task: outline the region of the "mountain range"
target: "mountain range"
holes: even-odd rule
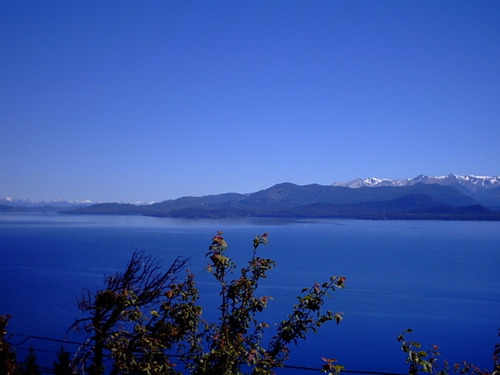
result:
[[[67,207],[84,206],[89,205],[94,203],[89,200],[82,201],[68,200],[47,200],[37,201],[29,199],[15,199],[8,197],[6,198],[0,198],[0,205],[6,205],[14,207],[23,207],[27,208],[34,207]]]
[[[480,203],[487,206],[500,206],[500,176],[483,176],[467,175],[463,176],[451,174],[444,176],[433,177],[422,175],[413,178],[390,180],[392,179],[370,178],[359,178],[349,182],[336,182],[331,185],[336,186],[341,186],[353,188],[366,187],[397,186],[409,186],[419,184],[436,184],[448,186],[452,186],[466,195],[471,196]]]
[[[146,205],[138,205],[123,203],[111,203],[89,204],[55,209],[54,211],[75,214],[109,214],[193,218],[248,217],[324,218],[387,219],[500,220],[500,177],[460,176],[450,174],[442,177],[419,176],[412,179],[389,180],[376,178],[360,179],[345,183],[336,182],[331,185],[322,185],[314,184],[301,186],[290,183],[281,183],[260,191],[248,194],[228,193],[198,197],[184,197]],[[0,203],[0,210],[6,211],[5,207],[14,207]]]

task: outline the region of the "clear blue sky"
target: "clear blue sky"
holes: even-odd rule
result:
[[[282,182],[327,184],[362,177],[407,178],[422,174],[432,175],[457,174],[500,175],[500,1],[420,0],[369,1],[343,0],[263,1],[0,1],[0,197],[110,201],[158,201],[189,195],[197,196],[227,192],[250,193]]]

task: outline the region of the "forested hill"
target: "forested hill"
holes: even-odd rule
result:
[[[356,189],[345,187],[313,184],[301,186],[290,183],[281,183],[267,189],[248,194],[230,193],[197,197],[184,197],[148,205],[139,205],[112,203],[97,204],[70,210],[66,210],[61,212],[76,214],[99,214],[142,215],[164,217],[198,218],[246,217],[334,218],[375,219],[413,219],[468,220],[500,220],[500,212],[484,206],[453,187],[434,184],[420,184],[398,187],[389,186],[381,187],[363,187]]]

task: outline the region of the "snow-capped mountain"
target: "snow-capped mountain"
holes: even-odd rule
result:
[[[484,189],[491,189],[500,187],[500,176],[485,176],[467,175],[463,176],[452,174],[447,174],[449,175],[435,177],[420,175],[414,178],[399,179],[393,180],[389,179],[372,177],[363,179],[361,178],[356,179],[349,182],[336,182],[331,185],[336,186],[343,186],[352,188],[367,187],[390,186],[403,186],[414,185],[420,183],[429,184],[452,185],[450,186],[460,185],[472,191],[476,191]]]
[[[83,206],[92,204],[93,202],[89,200],[80,201],[74,200],[47,200],[37,201],[29,199],[15,199],[10,197],[0,198],[0,204],[3,205],[15,206],[34,207],[46,206],[57,207],[62,207]]]
[[[433,184],[446,185],[454,187],[458,190],[472,197],[482,204],[491,205],[500,205],[500,176],[455,175],[451,173],[445,176],[430,176],[420,175],[414,178],[398,179],[394,180],[382,178],[360,178],[347,182],[336,182],[331,185],[336,186],[342,186],[351,188],[370,187],[393,186],[406,186],[418,184]]]

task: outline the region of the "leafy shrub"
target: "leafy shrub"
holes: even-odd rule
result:
[[[314,332],[326,322],[334,320],[338,323],[342,320],[342,314],[323,310],[324,301],[338,288],[344,288],[345,277],[332,276],[328,281],[303,289],[290,314],[273,329],[265,322],[259,321],[258,316],[267,306],[270,297],[257,295],[259,283],[276,264],[272,259],[258,256],[258,247],[268,243],[268,233],[254,237],[252,256],[247,265],[234,277],[236,266],[226,253],[228,245],[219,231],[213,238],[206,256],[209,261],[207,269],[220,285],[221,303],[219,307],[220,317],[216,322],[207,322],[203,317],[194,275],[190,272],[180,281],[178,275],[188,260],[177,258],[167,272],[162,273],[158,261],[142,253],[134,253],[125,271],[105,278],[106,288],[93,295],[87,291],[83,295],[79,305],[81,311],[86,315],[75,322],[74,327],[87,334],[87,342],[80,349],[76,356],[75,367],[94,375],[102,375],[107,365],[113,374],[179,374],[172,359],[177,357],[191,374],[237,375],[247,371],[253,374],[272,374],[275,368],[282,367],[289,355],[289,345],[305,339],[307,334]],[[333,364],[334,360],[327,360],[323,370],[332,373],[340,371],[341,366]],[[262,340],[267,332],[273,335],[269,340]],[[110,363],[105,363],[105,356],[111,357]]]

